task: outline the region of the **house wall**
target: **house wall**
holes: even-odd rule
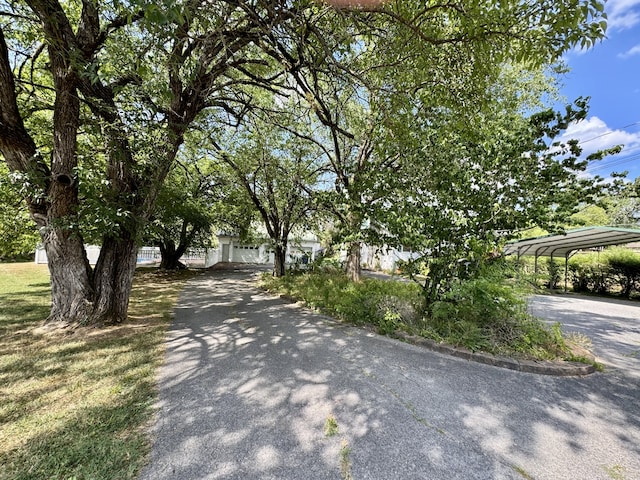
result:
[[[275,261],[274,256],[274,252],[268,243],[245,245],[236,237],[218,236],[218,247],[207,249],[205,264],[205,268],[224,261],[243,263],[251,263],[273,265]],[[318,240],[306,239],[288,244],[286,262],[290,264],[303,261],[303,257],[306,255],[309,261],[313,260],[321,249]],[[224,252],[228,250],[229,254],[228,260],[224,260]]]
[[[394,272],[397,268],[398,261],[406,261],[414,258],[417,256],[413,252],[407,251],[400,251],[394,248],[388,247],[380,247],[365,245],[363,245],[361,249],[361,261],[364,268],[372,270],[380,270]]]
[[[268,242],[257,245],[243,245],[238,237],[218,236],[218,248],[209,248],[202,252],[198,252],[198,259],[184,259],[191,266],[200,266],[209,267],[217,263],[225,261],[224,256],[227,251],[229,262],[265,264],[266,265],[274,265],[274,253]],[[362,263],[364,268],[375,270],[395,271],[399,260],[409,260],[412,256],[412,252],[400,252],[394,249],[375,247],[362,245]],[[311,238],[288,243],[286,264],[304,263],[305,257],[308,262],[315,260],[321,250],[320,242]],[[158,247],[142,247],[138,252],[137,263],[141,264],[159,261],[160,253]],[[85,246],[90,264],[95,265],[99,257],[100,247],[96,246]],[[44,248],[40,245],[35,251],[35,264],[46,264],[48,260]],[[342,257],[346,258],[346,252],[342,252]]]
[[[160,262],[161,256],[159,247],[142,247],[138,250],[136,260],[137,264],[151,264]],[[196,265],[203,262],[204,254],[204,249],[192,249],[180,259],[184,262],[191,265]],[[86,245],[85,250],[90,264],[94,266],[97,262],[100,254],[100,246]],[[48,264],[48,259],[44,247],[40,245],[36,248],[35,259],[35,264]]]

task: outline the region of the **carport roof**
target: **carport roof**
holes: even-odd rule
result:
[[[577,250],[606,246],[625,244],[636,241],[640,241],[640,229],[635,229],[611,227],[588,227],[579,229],[567,231],[563,234],[550,235],[517,241],[510,242],[505,246],[504,253],[507,255],[511,254],[537,256],[565,256]]]

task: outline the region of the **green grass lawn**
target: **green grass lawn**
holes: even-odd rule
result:
[[[83,329],[72,332],[47,333],[39,329],[49,310],[50,296],[47,266],[22,264],[0,264],[0,479],[133,479],[144,463],[149,447],[146,431],[153,414],[153,403],[156,393],[156,372],[163,355],[163,340],[173,307],[184,282],[194,273],[161,274],[151,270],[139,270],[136,275],[130,306],[130,319],[125,324],[101,329]]]

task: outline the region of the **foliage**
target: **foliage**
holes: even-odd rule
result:
[[[327,418],[325,422],[324,431],[326,437],[331,437],[335,435],[339,432],[339,426],[335,417],[331,413]]]
[[[245,125],[235,130],[227,142],[227,150],[213,141],[214,153],[228,169],[244,192],[247,203],[252,203],[262,219],[273,248],[275,260],[273,275],[280,276],[284,275],[286,254],[289,238],[295,229],[301,229],[310,226],[310,217],[314,209],[314,205],[311,191],[317,184],[323,170],[322,165],[318,163],[318,147],[312,142],[305,142],[299,139],[304,123],[295,118],[286,118],[283,113],[279,126],[272,125],[261,115],[254,115],[246,121]],[[291,133],[294,128],[299,128],[298,134]],[[273,101],[272,96],[267,99]]]
[[[532,149],[528,145],[511,157],[511,164],[504,161],[513,136],[514,114],[537,107],[548,83],[540,80],[540,73],[560,59],[561,52],[574,42],[590,45],[603,34],[604,24],[600,22],[602,6],[599,2],[587,2],[578,10],[568,4],[553,4],[557,15],[552,19],[541,5],[532,6],[514,2],[499,7],[473,2],[460,9],[448,4],[436,4],[424,9],[421,2],[385,2],[378,10],[381,15],[370,14],[361,18],[355,10],[342,17],[320,17],[317,24],[304,23],[294,30],[287,29],[270,56],[289,68],[292,83],[303,93],[321,127],[321,133],[304,137],[323,146],[334,189],[320,192],[321,203],[333,216],[338,240],[348,245],[347,269],[355,281],[359,275],[359,244],[363,241],[379,245],[384,243],[383,235],[392,220],[380,217],[379,208],[396,203],[386,195],[393,185],[417,184],[413,190],[399,194],[405,198],[433,192],[433,185],[425,185],[421,175],[414,176],[413,166],[428,162],[434,154],[442,157],[445,173],[450,161],[465,162],[466,152],[455,147],[466,141],[466,147],[487,146],[496,164],[507,163],[505,170],[520,170],[519,155]],[[440,183],[442,188],[450,188],[452,184],[443,172],[433,169],[424,175]],[[464,133],[472,123],[478,131],[476,136],[453,134],[448,124]],[[331,29],[324,30],[326,18],[331,20]],[[469,165],[454,170],[461,176]],[[502,119],[502,124],[491,124],[495,116]],[[304,44],[291,41],[304,35]],[[502,188],[502,196],[513,184],[509,183]],[[488,165],[478,165],[478,170],[490,170]],[[450,215],[442,224],[453,223]],[[337,50],[339,55],[326,55]]]
[[[574,292],[590,292],[602,294],[607,292],[611,285],[611,278],[609,274],[609,268],[607,260],[604,254],[600,252],[594,252],[590,253],[581,253],[570,258],[568,264],[568,269]]]
[[[33,217],[41,228],[53,278],[51,321],[78,323],[124,322],[133,276],[136,245],[143,227],[150,217],[158,194],[191,128],[206,126],[210,135],[241,118],[251,104],[251,94],[244,88],[268,88],[279,76],[256,57],[257,45],[267,43],[275,27],[298,16],[285,14],[291,6],[286,2],[247,2],[235,3],[177,2],[149,6],[146,2],[83,3],[31,2],[26,5],[14,2],[6,4],[1,28],[0,51],[2,121],[0,144],[3,161],[35,186],[27,198]],[[103,245],[93,273],[83,248],[82,226],[89,223]],[[88,153],[80,147],[84,135],[94,135],[96,148]],[[30,121],[33,114],[48,110],[37,122]],[[29,105],[32,97],[43,101],[34,109]],[[35,141],[47,137],[41,145]]]
[[[187,278],[185,274],[164,276],[148,270],[137,271],[133,292],[130,322],[125,326],[53,334],[38,328],[47,315],[50,299],[47,266],[30,264],[0,265],[0,462],[0,480],[89,478],[98,480],[135,479],[150,448],[146,438],[146,428],[153,412],[152,406],[155,393],[156,369],[162,359],[163,339],[177,295]]]
[[[144,241],[159,246],[162,258],[161,269],[173,269],[182,267],[179,260],[188,248],[204,248],[213,246],[215,229],[237,233],[242,237],[246,236],[253,218],[251,206],[243,193],[227,172],[225,172],[210,159],[204,158],[199,161],[184,159],[173,170],[159,192],[154,211],[146,230]]]
[[[568,352],[557,326],[550,328],[528,314],[525,300],[522,296],[523,290],[512,283],[505,283],[505,278],[494,269],[478,276],[455,284],[441,299],[433,304],[424,334],[443,341],[468,348],[473,351],[480,350],[498,354],[508,354],[518,356],[530,356],[536,358],[563,358]]]
[[[640,217],[640,178],[637,178],[633,181],[627,181],[617,178],[617,186],[620,188],[615,193],[602,200],[605,205],[607,213],[611,219],[610,222],[613,225],[631,227],[637,227]]]
[[[633,291],[638,291],[640,284],[640,254],[629,249],[619,248],[611,248],[606,251],[606,258],[611,274],[620,288],[620,295],[628,299]]]
[[[560,263],[556,259],[548,258],[546,263],[547,277],[547,288],[552,289],[552,290],[557,288],[561,280],[561,273],[563,269]]]
[[[610,247],[601,252],[581,253],[570,258],[568,266],[574,291],[583,292],[589,292],[601,294],[618,294],[625,298],[630,298],[634,292],[640,292],[640,254],[624,247]]]
[[[544,323],[528,314],[523,298],[528,291],[527,287],[516,282],[512,273],[501,266],[493,266],[474,277],[454,284],[445,296],[426,308],[420,288],[415,283],[395,280],[376,280],[366,277],[360,282],[351,282],[343,273],[318,271],[276,278],[264,275],[261,282],[265,288],[304,300],[306,304],[332,316],[359,325],[374,325],[379,333],[392,335],[399,330],[423,336],[437,341],[465,347],[474,351],[480,350],[492,353],[522,357],[547,359],[564,358],[570,354],[564,342],[558,326],[547,327]]]
[[[593,226],[605,226],[611,224],[610,218],[606,211],[603,207],[596,205],[588,205],[581,210],[570,217],[569,220],[572,225],[584,227]]]
[[[19,193],[12,183],[6,165],[0,163],[0,261],[24,258],[33,255],[37,244],[40,240],[35,223],[30,217],[27,207]]]
[[[149,239],[153,244],[162,245],[162,250],[168,251],[171,245],[172,249],[185,250],[190,247],[210,247],[212,234],[210,230],[214,222],[214,211],[211,191],[215,186],[212,180],[203,175],[199,175],[197,170],[177,168],[172,172],[170,180],[164,185],[160,191],[149,227]]]
[[[386,242],[393,245],[402,245],[416,254],[409,268],[415,279],[421,281],[428,304],[445,294],[456,277],[474,272],[495,255],[502,242],[535,225],[553,231],[561,227],[568,216],[578,209],[582,202],[593,198],[602,189],[597,179],[581,176],[588,163],[580,159],[580,148],[575,140],[561,146],[554,140],[571,122],[578,121],[586,116],[586,100],[579,100],[564,113],[544,111],[525,117],[515,110],[488,112],[478,121],[460,127],[444,116],[440,125],[431,120],[417,118],[413,125],[414,144],[403,156],[403,163],[392,184],[387,179],[378,186],[391,192],[376,206],[376,215],[387,234]]]
[[[306,104],[303,112],[311,112],[326,131],[311,142],[324,147],[337,181],[345,219],[356,247],[369,220],[359,205],[371,205],[378,197],[367,194],[376,172],[392,175],[401,151],[379,156],[366,168],[374,143],[383,131],[389,135],[417,109],[429,112],[420,121],[438,128],[440,112],[463,123],[490,106],[495,81],[509,62],[526,65],[527,70],[554,64],[562,54],[577,45],[587,48],[603,37],[606,24],[602,0],[543,1],[535,4],[510,0],[497,5],[490,2],[466,2],[464,8],[448,3],[428,5],[421,1],[384,2],[373,9],[334,9],[321,2],[182,1],[154,4],[135,2],[4,2],[0,35],[1,102],[0,147],[3,161],[32,188],[26,198],[33,218],[41,229],[50,264],[53,288],[51,320],[71,323],[124,321],[133,277],[135,246],[177,155],[193,129],[204,129],[215,141],[227,127],[238,127],[257,109],[278,118],[285,98]],[[99,261],[92,272],[83,249],[83,226],[102,242]],[[274,94],[272,106],[259,103],[260,92]],[[418,105],[407,105],[403,97],[420,99]]]
[[[277,291],[293,297],[303,299],[306,304],[325,313],[346,321],[361,325],[368,324],[376,325],[381,331],[388,333],[392,324],[408,328],[419,321],[421,309],[421,300],[418,287],[410,283],[398,282],[389,282],[365,277],[362,282],[356,283],[352,282],[343,273],[320,271],[316,271],[284,276],[280,279],[264,275],[262,279],[262,285],[269,290]]]

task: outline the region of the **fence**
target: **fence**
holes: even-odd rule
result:
[[[161,259],[160,249],[157,247],[143,247],[138,250],[136,260],[137,264],[148,264],[159,263]],[[195,267],[200,266],[204,267],[206,252],[206,248],[194,248],[189,250],[181,257],[181,261],[189,266]],[[99,256],[100,248],[96,246],[86,246],[87,257],[92,265],[95,265]],[[36,249],[35,258],[35,263],[40,264],[46,264],[48,261],[44,248],[40,246]]]
[[[187,250],[187,252],[180,258],[181,262],[189,266],[200,266],[204,267],[207,248],[193,248]],[[137,264],[146,263],[153,263],[160,262],[161,258],[160,248],[156,247],[143,247],[138,251],[137,258]]]

